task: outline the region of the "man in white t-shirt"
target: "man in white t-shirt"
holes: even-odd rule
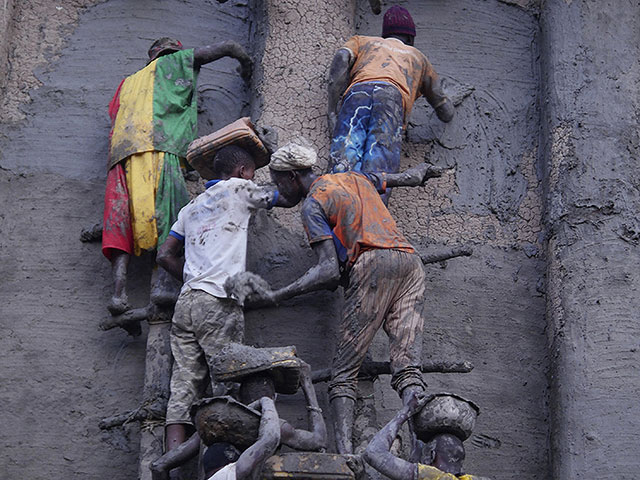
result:
[[[206,183],[206,190],[182,209],[167,239],[158,251],[157,262],[171,274],[184,282],[172,319],[171,345],[174,361],[171,383],[171,392],[166,415],[166,437],[167,451],[174,448],[186,440],[187,428],[191,423],[189,408],[202,394],[209,378],[207,361],[218,352],[222,345],[232,342],[243,342],[244,320],[242,307],[227,296],[223,287],[226,278],[246,270],[247,233],[251,213],[262,208],[269,209],[275,206],[290,206],[273,187],[259,187],[252,181],[256,168],[260,168],[248,152],[237,146],[228,146],[218,151],[213,163],[213,170],[217,178]],[[184,257],[180,254],[184,246]]]

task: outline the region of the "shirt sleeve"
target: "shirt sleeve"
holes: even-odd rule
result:
[[[387,185],[386,174],[385,172],[357,172],[362,175],[369,180],[380,194],[382,194],[386,192]]]
[[[311,244],[333,238],[332,231],[329,221],[324,211],[319,203],[312,197],[308,197],[303,204],[301,215],[302,215],[302,222],[310,243]]]
[[[350,53],[354,56],[352,57],[357,57],[359,50],[359,43],[358,36],[353,36],[340,48],[350,51]]]
[[[183,214],[184,208],[179,213],[176,221],[171,228],[170,233],[168,234],[181,241],[184,242],[185,238],[184,222],[183,218]]]

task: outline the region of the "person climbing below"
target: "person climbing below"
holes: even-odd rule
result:
[[[205,475],[205,479],[209,479],[216,473],[229,464],[237,462],[240,455],[238,451],[233,445],[226,443],[216,443],[206,448],[202,456],[202,465]]]
[[[300,384],[306,400],[309,413],[309,422],[310,430],[296,429],[288,422],[278,418],[277,411],[275,415],[278,428],[278,441],[273,449],[269,448],[270,456],[281,444],[297,450],[308,451],[320,451],[326,447],[326,427],[311,378],[311,371],[308,364],[300,361]],[[200,404],[196,403],[191,410],[192,415],[197,431],[188,440],[159,458],[150,465],[153,480],[167,480],[171,469],[175,468],[192,458],[198,453],[201,441],[207,442],[211,434],[204,429],[211,426],[211,421],[198,421],[197,415],[201,410],[199,405],[210,403],[211,399],[205,399]],[[266,398],[272,401],[276,396],[273,378],[268,372],[261,372],[246,377],[241,383],[239,397],[243,405],[254,407]],[[232,456],[226,454],[228,449],[222,452],[217,448],[218,466],[223,461],[225,465],[232,462]],[[241,456],[236,466],[227,469],[238,468],[241,462],[247,464],[251,455],[247,454],[244,461]],[[251,467],[244,466],[242,471],[252,471],[256,469],[256,464],[251,463]],[[231,438],[239,436],[243,432],[233,432],[227,431]],[[227,425],[238,426],[238,422],[232,422]],[[251,478],[239,474],[237,478]],[[223,453],[227,457],[227,461],[221,457]],[[263,449],[254,449],[253,454],[257,451]],[[261,436],[263,427],[261,422]],[[251,451],[246,450],[243,455]]]
[[[239,146],[231,145],[219,150],[213,160],[213,170],[216,179],[206,182],[206,190],[182,209],[166,240],[158,250],[157,263],[174,277],[184,281],[174,312],[171,331],[171,345],[174,361],[166,420],[166,443],[169,450],[185,441],[186,428],[190,423],[189,408],[203,391],[209,376],[207,362],[226,343],[244,341],[244,320],[242,307],[234,300],[227,298],[224,288],[225,280],[232,275],[245,271],[249,217],[257,209],[271,209],[274,205],[289,206],[287,200],[272,187],[260,187],[252,182],[255,170],[265,165],[269,160],[257,165],[251,155]]]
[[[330,154],[330,163],[333,173],[351,171],[378,172],[382,171],[395,173],[399,171],[403,127],[407,124],[414,103],[422,94],[434,108],[439,119],[447,123],[454,117],[454,107],[441,88],[439,77],[424,54],[413,46],[416,30],[411,16],[407,10],[398,6],[391,6],[384,15],[382,37],[353,36],[335,53],[330,70],[328,93],[328,114],[329,130],[332,135]]]
[[[419,412],[430,399],[412,392],[404,406],[388,424],[376,434],[369,444],[364,454],[364,460],[379,472],[392,480],[488,480],[488,479],[462,473],[462,467],[465,456],[465,451],[461,439],[452,434],[443,434],[435,435],[426,448],[417,448],[414,443],[414,451],[423,456],[414,463],[395,456],[389,451],[403,424]]]
[[[264,463],[266,459],[273,455],[280,444],[281,436],[279,418],[272,398],[264,396],[254,405],[260,409],[261,413],[259,432],[257,441],[243,452],[240,455],[237,461],[229,463],[208,478],[210,480],[258,480]]]
[[[109,105],[111,128],[102,235],[102,252],[112,265],[114,284],[114,293],[107,307],[113,316],[121,314],[129,309],[126,285],[128,263],[131,255],[154,249],[163,243],[180,209],[190,200],[181,169],[188,145],[197,135],[197,76],[201,66],[227,56],[237,59],[240,63],[242,77],[246,80],[251,76],[252,61],[244,49],[237,43],[228,41],[193,49],[184,49],[179,41],[164,37],[153,42],[148,52],[149,60],[147,66],[122,81]],[[176,297],[162,291],[163,278],[154,279],[152,301],[172,303]]]
[[[343,272],[345,302],[332,369],[332,378],[329,384],[329,397],[332,406],[338,453],[352,453],[352,433],[358,371],[377,330],[382,326],[390,338],[390,355],[393,387],[404,399],[413,390],[423,391],[425,387],[420,370],[423,320],[421,314],[421,302],[424,290],[424,272],[420,258],[399,230],[380,197],[387,187],[423,185],[427,179],[440,176],[442,170],[424,163],[398,174],[349,172],[316,176],[311,168],[316,162],[315,150],[298,144],[287,144],[271,156],[270,171],[279,191],[295,204],[305,199],[302,209],[302,222],[319,262],[296,281],[280,289],[257,291],[248,301],[255,306],[277,304],[288,298],[319,289],[335,289]]]

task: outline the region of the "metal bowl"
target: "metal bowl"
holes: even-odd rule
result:
[[[202,442],[207,446],[219,442],[225,442],[234,445],[238,450],[242,451],[254,444],[258,438],[261,413],[243,404],[228,396],[221,396],[204,399],[194,404],[191,408],[191,415]]]

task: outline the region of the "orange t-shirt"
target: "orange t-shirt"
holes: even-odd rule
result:
[[[374,249],[394,249],[410,253],[416,252],[398,228],[395,221],[382,201],[378,192],[384,193],[386,186],[385,173],[346,172],[342,173],[324,175],[315,180],[302,207],[302,221],[311,244],[333,238],[340,261],[351,267],[362,252]]]
[[[407,45],[395,38],[387,38],[363,36],[352,36],[342,48],[348,49],[354,55],[355,61],[352,67],[349,89],[356,83],[371,81],[382,81],[390,83],[397,87],[402,95],[406,123],[415,100],[421,96],[422,79],[426,77],[437,78],[437,74],[424,54],[414,47]]]

